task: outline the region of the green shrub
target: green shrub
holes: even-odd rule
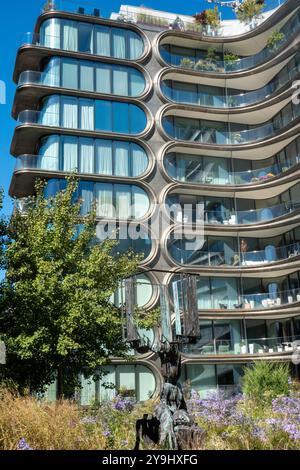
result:
[[[278,363],[261,361],[263,362],[257,362],[251,367],[245,367],[243,381],[243,392],[247,398],[259,402],[265,402],[270,403],[273,398],[283,395],[289,395],[289,388],[288,381],[290,372],[288,364],[284,364]]]

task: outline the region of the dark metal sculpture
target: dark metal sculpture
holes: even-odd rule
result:
[[[182,449],[188,445],[191,446],[197,439],[199,443],[203,437],[204,433],[201,429],[197,427],[188,413],[182,389],[179,380],[181,373],[181,355],[179,349],[179,344],[185,342],[194,342],[198,334],[199,325],[196,292],[196,279],[193,275],[181,279],[183,306],[183,318],[184,334],[173,341],[168,298],[165,286],[160,286],[161,321],[162,333],[159,349],[154,349],[160,359],[162,375],[164,379],[164,384],[161,392],[159,405],[155,409],[153,415],[146,415],[136,423],[136,441],[135,450],[139,449],[141,439],[173,450]],[[130,279],[125,281],[125,302],[127,333],[128,331],[127,341],[139,350],[138,330],[134,327],[133,312],[133,281]],[[180,309],[175,304],[175,311]],[[148,352],[152,347],[148,345]]]

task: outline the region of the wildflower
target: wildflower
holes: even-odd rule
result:
[[[103,432],[103,436],[106,437],[110,437],[111,436],[111,432],[108,430],[107,430]]]
[[[126,440],[122,440],[121,442],[121,446],[127,446],[128,445],[128,441]]]
[[[21,438],[18,444],[18,449],[21,450],[33,450],[29,445],[26,440],[25,438]]]
[[[82,418],[80,422],[83,424],[89,425],[89,424],[93,425],[97,423],[97,419],[95,417],[87,416],[83,418]]]

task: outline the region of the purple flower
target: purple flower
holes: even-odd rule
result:
[[[33,450],[29,445],[26,440],[25,438],[21,438],[18,444],[18,449],[21,450]]]
[[[103,432],[103,436],[106,437],[110,437],[111,436],[111,432],[108,430],[107,430]]]
[[[135,403],[132,399],[128,398],[124,398],[120,396],[117,396],[112,403],[112,408],[118,411],[132,411],[134,408]]]
[[[97,419],[95,417],[87,416],[83,418],[82,418],[80,422],[83,424],[89,425],[89,424],[93,425],[97,423]]]
[[[126,440],[122,440],[121,443],[122,446],[127,446],[128,445],[128,441]]]
[[[283,431],[287,432],[288,433],[290,438],[294,440],[296,440],[300,439],[300,430],[295,424],[289,423],[284,423],[282,426]]]

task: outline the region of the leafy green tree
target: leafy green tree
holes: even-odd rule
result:
[[[131,253],[115,255],[111,254],[116,242],[109,240],[96,244],[96,216],[94,210],[86,216],[81,216],[81,202],[76,199],[77,182],[72,175],[68,180],[67,189],[59,192],[54,198],[44,199],[44,183],[40,182],[36,184],[36,195],[28,200],[25,212],[15,211],[11,220],[9,231],[10,237],[6,251],[5,308],[0,321],[0,338],[5,341],[8,353],[7,367],[2,369],[8,378],[19,384],[20,390],[43,391],[44,387],[53,381],[53,373],[57,371],[58,393],[61,397],[67,389],[76,386],[80,372],[87,376],[93,375],[96,369],[108,362],[110,356],[126,357],[127,347],[122,340],[121,316],[119,310],[110,301],[111,296],[117,289],[120,281],[136,272],[139,258]]]

